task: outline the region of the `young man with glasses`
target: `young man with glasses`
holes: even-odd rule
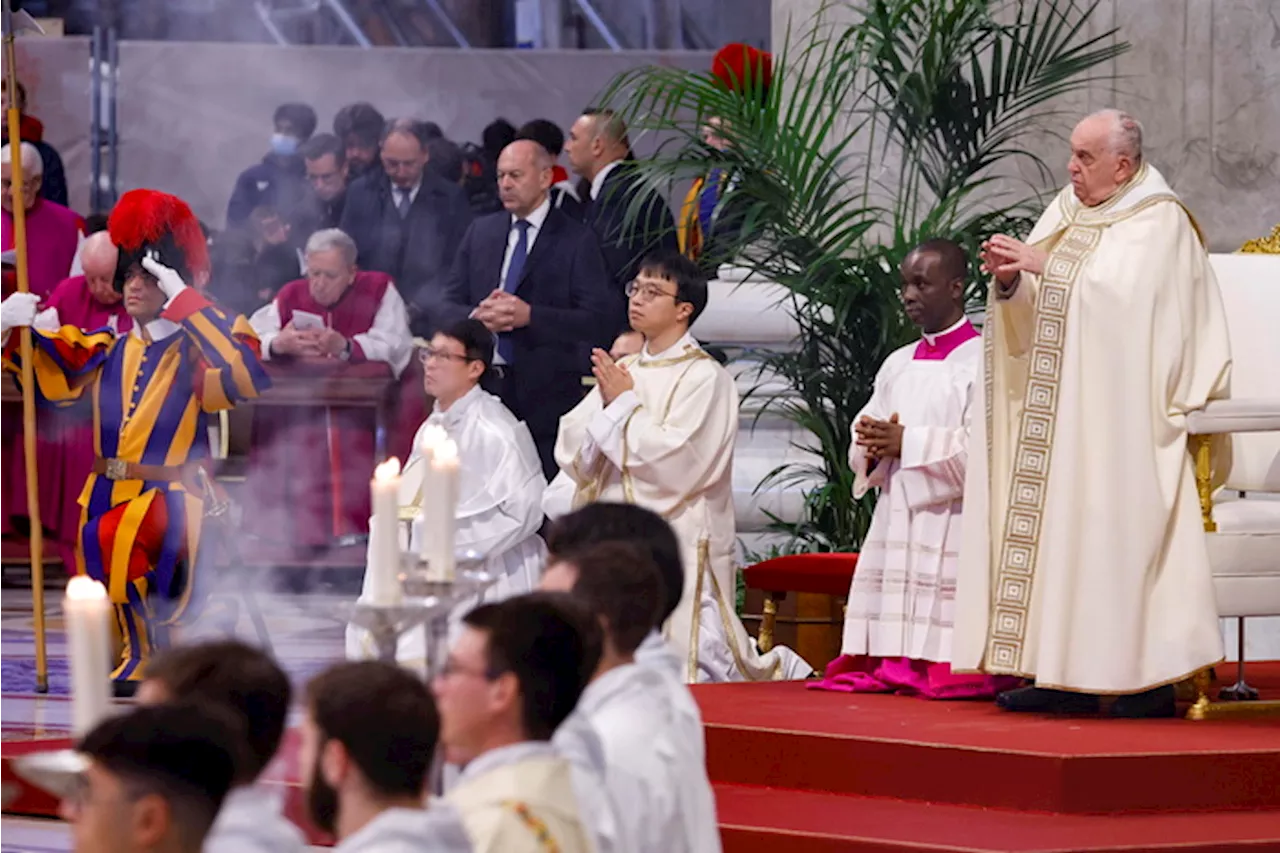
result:
[[[668,518],[681,543],[686,574],[680,604],[665,624],[666,639],[686,664],[686,681],[757,680],[806,677],[812,669],[792,650],[781,647],[759,654],[734,611],[736,536],[732,483],[732,460],[739,416],[735,378],[689,334],[689,328],[707,305],[707,281],[693,262],[674,251],[647,256],[626,289],[631,327],[645,336],[645,345],[639,355],[615,362],[601,349],[591,355],[597,386],[561,420],[555,460],[576,484],[574,506],[599,500],[635,503]]]
[[[589,824],[598,805],[586,806],[574,781],[574,768],[550,742],[557,728],[570,715],[598,664],[601,640],[598,627],[583,607],[563,593],[540,593],[480,606],[465,616],[463,630],[451,648],[446,666],[431,684],[441,719],[441,739],[447,761],[462,768],[461,777],[445,799],[459,814],[477,853],[576,853],[598,850]]]
[[[485,592],[484,601],[496,601],[533,590],[537,585],[546,551],[538,532],[543,522],[542,499],[546,483],[533,439],[526,425],[512,414],[497,397],[484,391],[479,384],[493,360],[494,337],[479,320],[466,319],[434,335],[428,347],[421,350],[425,392],[435,400],[433,411],[415,435],[412,452],[401,473],[400,518],[413,520],[409,536],[400,543],[406,548],[417,549],[423,477],[427,463],[420,449],[428,427],[443,428],[458,447],[460,478],[455,541],[457,551],[474,551],[486,557],[489,569],[500,576]],[[398,657],[404,664],[422,666],[425,662],[422,632],[410,632],[401,638]],[[375,652],[366,631],[349,625],[347,637],[348,657],[371,657]],[[366,593],[371,579],[365,575]]]

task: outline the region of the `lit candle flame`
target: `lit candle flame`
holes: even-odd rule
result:
[[[84,601],[107,598],[107,592],[103,584],[85,575],[77,575],[68,581],[66,589],[66,597],[71,600]]]
[[[456,462],[458,455],[458,451],[456,442],[446,438],[435,447],[434,454],[434,462],[450,464]]]
[[[396,477],[400,475],[400,463],[398,458],[393,456],[388,459],[384,462],[376,466],[374,474],[375,480],[382,483],[388,482]]]
[[[443,442],[448,439],[447,431],[442,427],[437,424],[430,424],[423,429],[420,445],[421,450],[426,454],[430,453]]]

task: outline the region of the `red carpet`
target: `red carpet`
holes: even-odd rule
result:
[[[708,768],[716,789],[726,853],[937,850],[974,851],[1225,851],[1280,850],[1280,720],[1190,722],[1180,719],[1142,721],[1012,715],[986,703],[934,703],[892,696],[859,696],[811,691],[796,682],[754,685],[711,685],[694,688],[707,728]],[[1280,699],[1280,663],[1251,665],[1249,681]]]
[[[1143,721],[1025,716],[1003,713],[988,703],[934,703],[892,696],[857,696],[809,691],[800,683],[695,686],[707,729],[707,753],[726,853],[900,853],[916,851],[968,853],[1115,853],[1280,851],[1280,720],[1188,722],[1180,719]],[[287,811],[315,843],[329,843],[304,822],[295,732],[290,732],[265,781],[287,789]],[[30,741],[62,734],[19,725],[4,726],[4,757],[49,744]],[[1249,679],[1268,698],[1280,698],[1280,663],[1251,665]],[[26,789],[9,811],[53,816],[53,800]],[[5,782],[16,782],[5,765]]]

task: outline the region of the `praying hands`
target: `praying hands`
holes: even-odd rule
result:
[[[597,386],[600,391],[603,403],[606,406],[623,393],[634,388],[634,380],[626,366],[616,363],[604,349],[595,348],[592,352],[592,371],[597,380]]]
[[[856,440],[857,445],[865,448],[868,456],[874,460],[900,458],[902,447],[903,426],[898,423],[898,413],[893,413],[888,421],[883,421],[864,416],[855,424]]]
[[[528,326],[530,322],[531,309],[529,304],[519,297],[496,288],[479,305],[472,314],[473,318],[479,320],[493,333],[503,333]]]

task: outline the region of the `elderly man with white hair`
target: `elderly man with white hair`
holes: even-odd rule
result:
[[[344,409],[318,406],[261,409],[256,413],[247,490],[255,534],[305,551],[326,548],[340,538],[366,534],[370,509],[369,480],[374,466],[374,422],[369,409]],[[287,283],[272,302],[254,314],[250,322],[261,341],[263,361],[310,372],[338,370],[362,376],[400,376],[411,359],[413,346],[404,302],[388,274],[358,270],[356,243],[339,228],[312,233],[305,247],[306,278]]]
[[[83,221],[75,212],[61,205],[40,197],[39,193],[43,171],[43,163],[38,150],[31,143],[23,142],[21,146],[22,191],[25,214],[29,283],[31,291],[43,297],[49,295],[57,284],[71,274],[83,228]],[[13,219],[14,191],[12,179],[12,145],[6,144],[0,150],[0,205],[3,209],[3,251],[15,248]]]
[[[1175,712],[1173,684],[1224,658],[1187,437],[1186,414],[1227,391],[1231,355],[1220,292],[1195,221],[1156,169],[1143,158],[1141,125],[1128,114],[1107,109],[1083,119],[1071,134],[1070,185],[1056,197],[1025,242],[1000,234],[982,247],[983,269],[994,277],[970,442],[952,667],[1023,676],[1035,684],[1002,694],[999,703],[1008,710],[1081,713],[1097,710],[1100,696],[1113,696],[1112,717],[1170,716]]]

